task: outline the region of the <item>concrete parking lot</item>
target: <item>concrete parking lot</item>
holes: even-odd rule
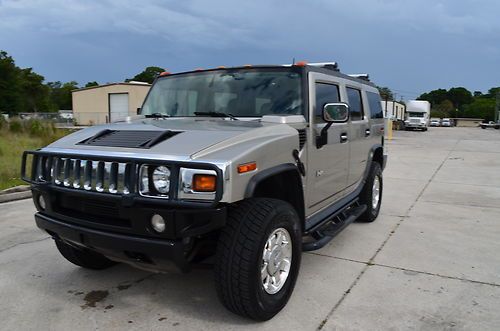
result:
[[[51,239],[35,227],[33,219],[34,208],[30,199],[0,204],[0,330],[107,330],[111,329],[164,330],[230,330],[234,329],[293,330],[500,330],[500,131],[474,128],[430,128],[428,132],[396,132],[393,140],[388,143],[389,161],[384,174],[384,193],[381,213],[376,222],[370,224],[354,223],[324,249],[305,254],[295,292],[286,308],[272,320],[264,323],[256,323],[231,314],[218,302],[213,285],[211,270],[197,270],[189,274],[152,274],[121,265],[100,272],[81,269],[64,260],[56,250]]]

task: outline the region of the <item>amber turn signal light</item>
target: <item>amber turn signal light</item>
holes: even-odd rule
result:
[[[244,164],[238,166],[238,173],[244,173],[255,170],[257,169],[257,165],[256,162],[253,162]]]
[[[197,174],[193,176],[193,178],[192,187],[193,191],[202,192],[212,192],[216,191],[216,176],[214,175],[201,174]]]

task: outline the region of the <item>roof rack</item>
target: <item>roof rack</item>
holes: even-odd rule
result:
[[[340,71],[337,62],[319,62],[317,63],[308,63],[308,65],[313,66],[319,67],[332,70],[335,71]]]
[[[370,75],[365,73],[363,74],[348,74],[348,76],[355,78],[361,79],[366,81],[370,81],[369,76]]]

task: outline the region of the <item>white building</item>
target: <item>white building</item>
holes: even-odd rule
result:
[[[383,113],[384,113],[384,117],[389,119],[396,120],[404,120],[405,118],[405,110],[406,108],[404,104],[396,101],[381,101]]]
[[[137,114],[137,108],[141,106],[150,88],[150,84],[139,82],[129,82],[127,83],[112,83],[93,87],[83,88],[72,91],[73,115],[75,120],[78,125],[90,125],[107,123],[124,119],[128,116]]]

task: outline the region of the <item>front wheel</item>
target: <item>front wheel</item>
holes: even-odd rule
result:
[[[359,196],[360,203],[366,205],[367,207],[366,211],[360,216],[358,220],[364,222],[373,222],[377,217],[379,213],[382,200],[383,182],[381,165],[377,162],[372,162],[370,170],[367,179],[363,188]]]
[[[264,198],[253,198],[244,200],[230,206],[228,213],[228,221],[220,236],[217,248],[215,267],[215,281],[217,293],[224,306],[234,313],[260,321],[269,320],[279,312],[287,303],[293,291],[300,266],[302,238],[300,220],[294,208],[286,202],[280,200]]]
[[[77,248],[58,239],[55,240],[56,246],[63,257],[70,262],[76,265],[84,268],[98,270],[105,269],[112,266],[117,263],[108,259],[104,256],[96,252],[83,248]]]

